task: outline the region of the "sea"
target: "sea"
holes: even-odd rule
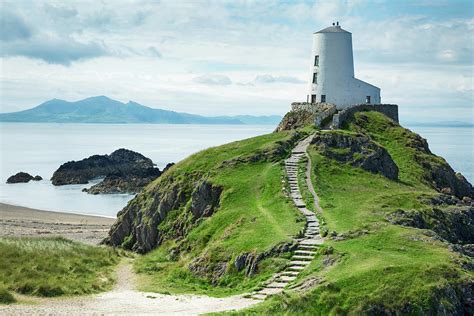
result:
[[[0,202],[37,209],[73,213],[114,217],[134,196],[127,194],[115,194],[93,195],[82,192],[83,188],[89,187],[100,180],[84,185],[53,186],[50,181],[51,176],[60,165],[70,160],[80,160],[95,154],[109,154],[118,148],[125,148],[139,152],[148,157],[161,169],[169,162],[178,162],[191,154],[206,148],[271,132],[276,127],[271,125],[179,125],[157,124],[68,124],[46,123],[0,123]],[[407,127],[427,138],[432,151],[446,159],[456,171],[461,172],[472,184],[474,180],[473,127]],[[6,184],[7,178],[20,171],[28,172],[32,175],[40,175],[44,180],[18,184]]]

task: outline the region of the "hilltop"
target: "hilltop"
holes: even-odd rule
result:
[[[279,116],[252,116],[248,115],[207,117],[198,115],[153,108],[148,107],[132,101],[125,103],[114,100],[104,96],[96,96],[73,102],[57,99],[50,100],[30,109],[22,111],[10,113],[0,113],[0,122],[43,122],[66,123],[137,123],[160,124],[276,124],[282,118]]]
[[[393,314],[401,312],[415,314],[459,314],[472,312],[474,219],[472,186],[459,174],[455,173],[445,160],[431,153],[425,140],[381,113],[367,111],[356,113],[335,130],[319,130],[307,121],[307,115],[300,115],[307,125],[293,122],[277,132],[205,150],[189,157],[169,169],[167,173],[150,184],[121,211],[105,243],[145,254],[136,260],[135,269],[141,277],[142,290],[166,293],[197,293],[218,296],[257,291],[276,273],[287,267],[295,247],[295,239],[300,238],[306,226],[305,219],[293,203],[287,189],[284,162],[297,143],[309,135],[313,135],[308,151],[312,169],[306,170],[306,164],[300,163],[299,186],[306,203],[318,217],[321,224],[320,231],[325,240],[312,261],[283,292],[242,313],[301,314],[346,314],[350,311],[359,313]],[[314,205],[314,199],[304,181],[305,174],[309,175],[317,193],[322,212]]]

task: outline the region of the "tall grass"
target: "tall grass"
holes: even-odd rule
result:
[[[96,247],[79,243],[59,237],[51,238],[0,238],[0,288],[17,293],[47,297],[65,295],[77,295],[98,292],[110,288],[114,281],[113,268],[118,262],[118,256],[112,249],[101,247]]]

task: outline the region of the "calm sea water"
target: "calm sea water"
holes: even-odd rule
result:
[[[134,196],[128,195],[90,195],[80,190],[93,184],[82,185],[52,186],[49,180],[56,169],[66,161],[82,159],[94,154],[108,154],[119,148],[125,148],[140,152],[154,161],[160,169],[170,162],[176,162],[199,150],[233,141],[271,132],[275,126],[198,125],[143,125],[121,124],[58,124],[0,123],[0,130],[0,202],[40,209],[58,211],[109,216],[114,216]],[[472,182],[474,178],[473,153],[473,128],[431,128],[413,127],[410,128],[429,140],[431,151],[446,158],[456,171],[460,171]],[[20,171],[42,176],[45,180],[37,182],[32,181],[25,184],[5,184],[6,179],[11,175]]]

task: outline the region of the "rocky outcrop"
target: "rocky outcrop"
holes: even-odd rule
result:
[[[451,243],[464,245],[469,244],[474,244],[474,204],[469,199],[461,200],[453,196],[444,194],[427,199],[423,201],[432,207],[428,209],[419,211],[413,210],[408,211],[404,210],[397,210],[389,215],[388,219],[391,223],[399,225],[432,230],[441,238]]]
[[[90,194],[124,194],[126,193],[131,194],[138,193],[141,189],[147,185],[162,174],[157,168],[150,168],[143,171],[142,175],[127,175],[120,172],[114,174],[110,174],[105,177],[102,181],[97,184],[93,185],[92,187],[81,190]]]
[[[290,243],[283,243],[278,245],[267,251],[260,253],[243,253],[237,256],[234,261],[234,265],[237,271],[245,270],[245,275],[250,276],[255,275],[258,271],[258,263],[266,258],[272,257],[276,257],[284,253],[296,250],[298,245],[295,241]]]
[[[64,164],[53,174],[52,181],[54,185],[75,184],[83,184],[94,178],[101,177],[105,177],[102,181],[89,188],[82,189],[83,191],[92,194],[106,194],[127,193],[131,194],[138,193],[140,190],[162,174],[160,170],[154,167],[151,160],[138,153],[124,149],[120,149],[109,155],[95,155],[80,161],[69,162]],[[164,172],[174,164],[168,164],[163,171]]]
[[[287,130],[292,130],[300,128],[306,126],[310,125],[314,125],[319,128],[323,127],[330,122],[331,117],[336,113],[336,106],[328,103],[296,103],[292,103],[292,110],[285,115],[282,120],[277,127],[275,131],[276,132]]]
[[[168,238],[177,238],[185,236],[190,227],[201,218],[211,215],[218,208],[222,189],[204,180],[198,182],[188,181],[183,181],[170,176],[162,181],[156,191],[145,194],[139,195],[128,204],[123,210],[118,213],[118,220],[112,227],[108,236],[103,243],[113,246],[120,246],[141,253],[145,253],[151,250]],[[169,212],[187,206],[185,211],[190,217],[183,216],[183,221],[169,222],[168,229],[159,230],[158,226],[164,222]]]
[[[398,168],[386,149],[372,141],[369,137],[362,135],[349,134],[340,132],[327,132],[323,133],[317,133],[313,139],[312,142],[320,153],[327,157],[343,163],[348,163],[354,166],[359,167],[369,172],[381,174],[386,177],[393,180],[398,179]]]
[[[422,309],[408,300],[403,306],[390,306],[390,304],[378,303],[371,303],[369,299],[356,314],[363,315],[385,315],[389,316],[396,315],[454,315],[458,316],[474,314],[474,283],[472,279],[467,279],[462,282],[442,283],[437,287],[432,289],[431,295],[425,298],[425,302],[428,307]]]
[[[158,168],[151,168],[145,169],[139,174],[132,174],[130,175],[119,172],[108,175],[100,182],[92,187],[83,189],[83,192],[86,192],[90,194],[121,194],[125,193],[132,194],[137,193],[147,185],[169,169],[175,163],[168,163],[161,173]]]
[[[80,161],[71,161],[62,165],[56,170],[51,178],[53,185],[80,184],[85,184],[93,178],[102,177],[115,174],[138,175],[146,174],[150,173],[149,169],[153,169],[154,166],[152,161],[139,153],[125,149],[119,149],[108,155],[94,155]]]
[[[407,146],[406,155],[411,155],[420,168],[422,173],[422,181],[439,192],[454,195],[459,198],[468,197],[474,198],[474,190],[472,186],[460,173],[456,173],[444,159],[431,153],[427,141],[419,135],[409,130],[402,127],[394,121],[390,120],[384,120],[382,124],[377,124],[377,133],[386,134],[391,134],[394,140],[402,142]],[[353,117],[351,121],[353,125],[360,133],[367,134],[367,130],[374,122],[364,113],[358,113]]]
[[[10,184],[19,183],[26,183],[32,180],[34,181],[38,181],[42,180],[42,177],[38,175],[34,176],[31,175],[25,172],[18,172],[18,173],[9,177],[6,182]]]

